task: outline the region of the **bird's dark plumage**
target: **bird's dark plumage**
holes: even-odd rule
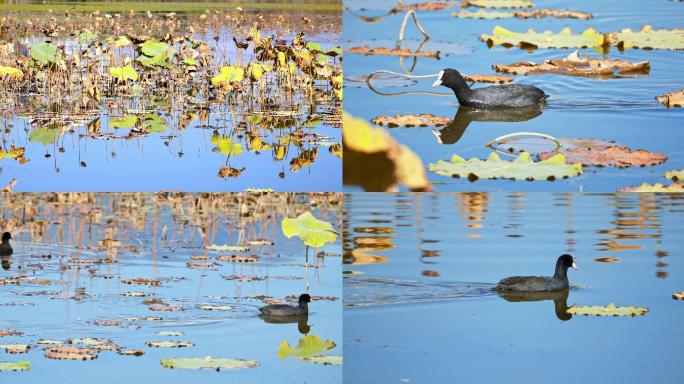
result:
[[[569,287],[569,281],[567,275],[567,268],[577,269],[572,255],[564,254],[558,258],[556,265],[554,276],[515,276],[502,279],[498,284],[495,289],[501,292],[547,292],[563,290]]]
[[[264,316],[289,316],[304,315],[308,314],[308,303],[311,302],[311,297],[307,294],[302,294],[299,298],[299,302],[297,306],[282,304],[273,304],[264,306],[259,309]]]

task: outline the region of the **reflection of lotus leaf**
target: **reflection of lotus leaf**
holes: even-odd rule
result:
[[[39,143],[44,145],[48,145],[54,143],[61,135],[61,129],[57,128],[37,128],[32,131],[29,136],[29,141]]]
[[[462,7],[471,6],[486,8],[524,8],[533,7],[534,3],[530,1],[524,0],[466,0],[462,5]]]
[[[211,82],[214,87],[218,88],[223,85],[228,86],[235,82],[240,82],[244,77],[244,70],[242,67],[232,66],[224,66],[220,68],[218,75],[211,78]]]
[[[602,257],[598,258],[595,258],[594,261],[602,263],[619,263],[620,261],[620,259],[616,257]]]
[[[162,132],[169,128],[167,120],[159,115],[158,114],[150,113],[151,114],[146,114],[141,117],[142,128],[150,132]]]
[[[667,171],[665,174],[665,177],[674,181],[680,181],[684,180],[684,168],[680,170]]]
[[[316,218],[309,212],[304,212],[295,219],[284,218],[281,225],[282,230],[287,239],[297,235],[307,246],[317,248],[329,243],[336,241],[338,234],[334,229],[331,223]]]
[[[310,51],[320,53],[324,52],[320,44],[313,42],[307,42],[306,44],[306,48]]]
[[[301,359],[307,358],[322,354],[322,353],[335,347],[335,343],[330,340],[323,340],[316,335],[311,334],[305,336],[300,339],[296,347],[292,348],[287,340],[282,341],[278,349],[278,357],[282,359],[291,356]]]
[[[6,151],[0,150],[0,159],[18,159],[22,158],[25,152],[25,147],[16,147],[12,145],[10,150]]]
[[[637,308],[633,306],[617,307],[612,303],[607,306],[574,306],[568,309],[567,313],[578,315],[612,316],[629,316],[644,315],[649,309],[642,307]]]
[[[26,371],[30,369],[30,362],[26,361],[21,361],[19,362],[0,362],[0,371]]]
[[[272,66],[270,65],[255,63],[250,63],[247,70],[248,76],[251,80],[256,81],[260,80],[263,76],[265,72],[272,71]]]
[[[236,369],[255,368],[260,364],[255,360],[247,360],[223,358],[213,358],[210,356],[203,358],[181,358],[161,359],[161,365],[166,368],[183,369],[212,369],[216,370],[225,369]]]
[[[54,63],[58,57],[58,50],[56,46],[52,43],[42,42],[44,43],[35,44],[30,47],[30,54],[33,59],[38,62],[42,64]]]
[[[327,355],[322,355],[320,356],[316,356],[304,358],[303,361],[308,362],[325,365],[341,365],[343,361],[343,356]]]
[[[134,81],[138,79],[139,76],[135,69],[129,65],[128,66],[118,67],[110,67],[109,71],[111,76],[117,79],[124,81],[129,79]]]
[[[670,30],[664,29],[653,29],[651,25],[646,25],[639,31],[633,31],[630,29],[625,29],[608,35],[608,38],[611,43],[616,45],[621,49],[633,48],[648,49],[684,50],[684,29],[674,29]]]
[[[502,178],[520,180],[547,180],[552,181],[556,179],[574,177],[578,176],[583,172],[581,163],[573,164],[565,164],[565,158],[562,154],[558,154],[546,160],[533,162],[528,152],[522,152],[515,160],[509,161],[503,160],[495,153],[491,153],[486,161],[475,158],[466,160],[455,154],[449,162],[441,160],[433,164],[429,164],[429,170],[443,176],[458,177],[468,177],[472,182],[479,178],[492,179]]]
[[[343,262],[349,265],[363,265],[383,263],[389,262],[391,260],[387,257],[378,255],[367,252],[368,249],[361,248],[357,248],[352,250],[350,254],[345,254]]]
[[[358,236],[354,238],[354,244],[366,248],[370,248],[375,249],[386,250],[394,248],[396,246],[392,243],[393,238],[388,236]]]
[[[129,129],[135,127],[137,120],[137,116],[133,115],[124,115],[126,116],[114,117],[110,119],[109,125],[114,128],[122,128]]]
[[[684,89],[675,91],[665,94],[661,96],[657,96],[655,99],[665,105],[667,108],[678,107],[684,107]]]
[[[493,30],[492,35],[482,35],[480,39],[493,46],[502,45],[506,47],[517,46],[527,49],[532,48],[571,48],[600,47],[604,45],[605,38],[603,34],[597,33],[594,29],[590,28],[575,36],[569,28],[564,28],[560,33],[556,34],[550,31],[541,32],[537,32],[530,30],[524,33],[516,33],[499,26],[496,26]]]
[[[243,151],[241,143],[235,143],[233,139],[224,135],[220,136],[214,135],[211,140],[211,143],[217,147],[219,152],[223,155],[229,155],[227,156],[236,155],[240,155]]]
[[[674,182],[670,185],[664,185],[660,183],[656,183],[652,185],[645,182],[638,186],[630,187],[626,187],[619,190],[619,192],[655,192],[680,193],[684,193],[684,183],[678,182]]]
[[[561,138],[557,140],[562,144],[560,150],[540,153],[539,156],[542,160],[553,157],[557,153],[564,154],[567,164],[581,163],[585,166],[613,166],[617,167],[642,166],[653,166],[662,163],[667,160],[667,156],[661,153],[654,153],[641,149],[633,151],[628,147],[598,139],[585,139]]]
[[[485,19],[495,19],[510,18],[514,17],[522,19],[533,18],[544,18],[548,17],[561,18],[590,19],[594,16],[591,13],[553,9],[542,9],[509,11],[488,11],[480,9],[476,11],[471,11],[463,9],[458,12],[452,12],[452,16],[462,18]]]
[[[2,79],[6,77],[14,79],[19,79],[23,78],[23,72],[20,70],[16,68],[12,67],[2,66],[0,64],[0,79]]]

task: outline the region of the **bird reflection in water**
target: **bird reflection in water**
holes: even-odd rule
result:
[[[520,108],[494,109],[484,109],[460,106],[453,120],[445,127],[438,130],[436,129],[432,131],[436,136],[439,143],[444,144],[453,144],[459,141],[472,121],[485,122],[521,122],[530,120],[542,114],[541,108],[536,106],[532,107]]]
[[[567,301],[569,294],[569,290],[567,288],[563,290],[550,292],[512,292],[500,293],[500,296],[507,301],[512,302],[528,302],[549,300],[553,300],[555,309],[555,313],[558,319],[565,321],[572,319],[572,314],[567,312],[568,308]]]
[[[260,315],[260,318],[265,322],[271,324],[284,324],[297,323],[299,333],[305,335],[309,333],[312,326],[308,324],[308,315],[306,314],[304,315],[282,316],[276,316]]]

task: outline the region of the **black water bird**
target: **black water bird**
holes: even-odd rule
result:
[[[497,85],[480,88],[471,88],[463,76],[456,69],[445,69],[439,73],[438,78],[433,84],[433,87],[442,85],[453,90],[458,100],[460,105],[472,107],[489,108],[517,108],[543,104],[549,96],[542,90],[534,86],[529,85],[513,84]]]
[[[557,259],[554,276],[515,276],[502,279],[498,284],[495,289],[500,292],[547,292],[563,290],[569,288],[569,281],[567,275],[568,268],[578,269],[572,256],[568,254],[564,254]]]
[[[311,302],[311,298],[309,294],[300,294],[298,305],[296,306],[284,304],[272,304],[264,306],[259,309],[263,316],[285,316],[308,315],[308,303]]]

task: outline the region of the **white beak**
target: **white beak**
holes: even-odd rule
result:
[[[432,85],[432,87],[436,87],[442,85],[442,78],[444,71],[440,71],[437,77],[437,79]]]
[[[578,269],[575,263],[573,261],[572,266],[572,267],[574,270],[578,270]]]

